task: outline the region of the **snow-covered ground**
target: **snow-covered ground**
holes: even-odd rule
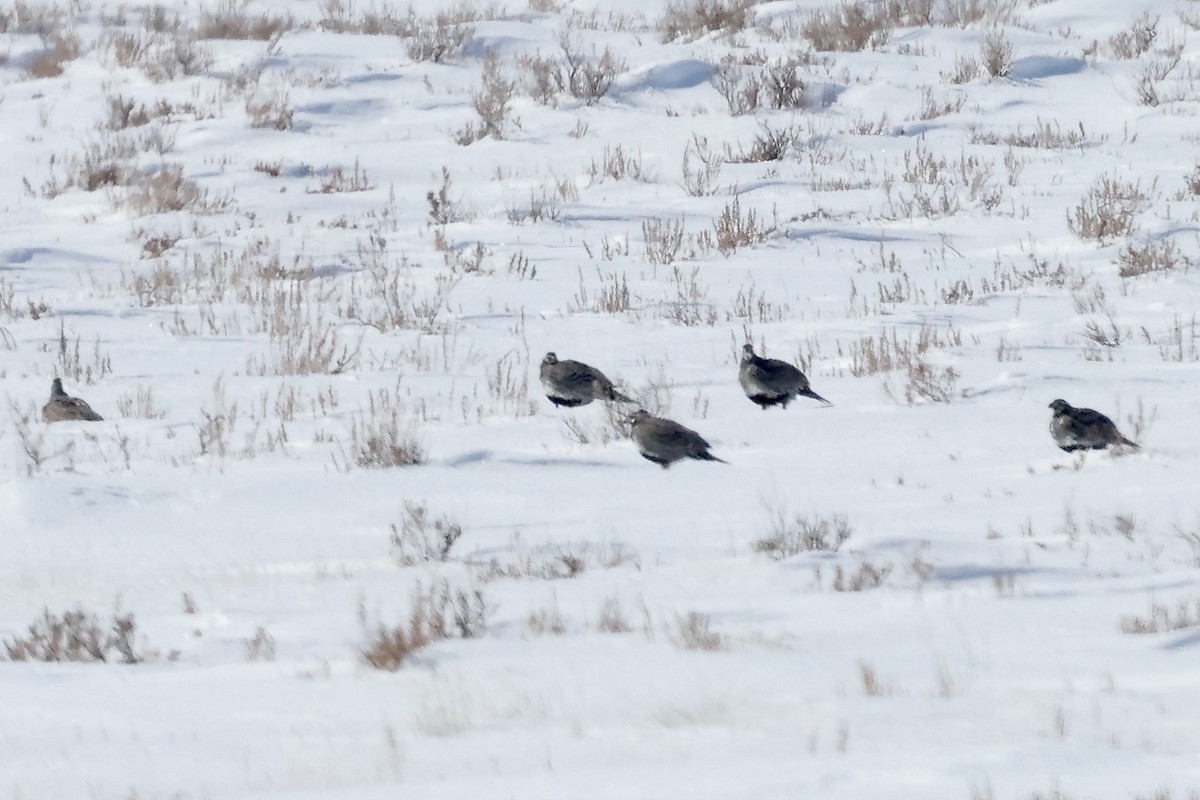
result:
[[[33,2],[2,6],[0,367],[7,403],[0,431],[0,659],[33,646],[47,624],[78,610],[103,631],[129,618],[133,650],[90,661],[0,660],[0,798],[181,798],[1188,798],[1200,795],[1200,440],[1196,311],[1200,295],[1200,2],[1118,0],[702,3],[356,4],[334,1],[129,5]],[[549,350],[597,366],[649,409],[698,430],[728,464],[685,461],[665,471],[640,458],[613,409],[552,407],[540,390],[537,365]],[[737,385],[743,342],[802,366],[831,407],[808,400],[761,412]],[[1107,413],[1141,450],[1064,454],[1050,440],[1048,403],[1057,397]],[[414,608],[448,620],[446,634],[379,670],[380,631],[410,633]],[[40,421],[53,376],[106,417],[101,423]],[[423,452],[422,464],[380,466],[398,451]]]

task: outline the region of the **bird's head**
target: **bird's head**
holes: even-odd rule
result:
[[[1065,400],[1060,399],[1056,399],[1050,403],[1048,407],[1052,409],[1057,413],[1061,413],[1072,408]]]
[[[625,419],[627,423],[633,425],[651,418],[651,416],[645,409],[640,409],[627,416]]]
[[[555,352],[547,352],[542,362],[543,365],[553,365],[558,363],[558,359]]]
[[[755,358],[754,346],[750,343],[746,343],[742,349],[742,361],[744,362],[749,361]]]

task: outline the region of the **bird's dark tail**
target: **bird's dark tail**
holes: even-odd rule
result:
[[[610,391],[608,399],[612,402],[623,403],[630,403],[632,404],[638,402],[612,388]]]
[[[1133,441],[1127,438],[1122,435],[1118,434],[1118,443],[1126,447],[1136,450],[1140,449],[1140,445]]]
[[[804,389],[797,393],[803,396],[818,400],[828,405],[833,405],[831,402],[816,393],[810,389]]]
[[[714,455],[707,451],[705,451],[694,457],[699,460],[719,462],[719,463],[728,464],[730,463]]]

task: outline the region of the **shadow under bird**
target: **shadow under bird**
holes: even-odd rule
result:
[[[1052,437],[1059,448],[1067,452],[1092,449],[1104,449],[1111,445],[1121,445],[1136,449],[1138,445],[1121,434],[1111,420],[1103,414],[1090,408],[1075,408],[1062,399],[1057,399],[1048,405],[1054,412],[1049,426]]]
[[[747,397],[763,409],[773,405],[779,405],[784,408],[797,396],[808,397],[832,406],[829,401],[812,391],[808,380],[802,371],[789,363],[778,359],[758,357],[755,353],[752,344],[746,343],[743,348],[743,353],[739,368],[739,381]]]
[[[63,388],[61,378],[55,378],[52,382],[50,400],[42,407],[42,415],[43,421],[49,423],[61,421],[102,421],[102,417],[92,409],[86,401],[66,394]]]
[[[635,401],[617,391],[611,381],[600,371],[584,363],[572,360],[559,360],[554,352],[548,352],[541,363],[540,379],[549,400],[557,406],[574,407],[588,404],[596,399],[610,402],[631,403]]]
[[[641,455],[646,459],[666,469],[677,460],[690,459],[728,463],[709,452],[710,444],[696,432],[671,420],[654,416],[643,410],[639,410],[630,417],[632,437]]]

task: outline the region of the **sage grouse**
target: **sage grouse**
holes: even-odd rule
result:
[[[755,354],[752,344],[744,344],[739,370],[739,381],[748,398],[765,410],[769,406],[777,404],[785,408],[790,401],[798,396],[809,397],[830,405],[829,401],[812,391],[807,378],[798,368],[782,360],[760,357]]]
[[[572,360],[559,360],[554,352],[548,352],[541,363],[540,378],[548,399],[557,406],[575,407],[588,404],[597,399],[612,402],[630,403],[634,401],[617,391],[610,380],[600,371],[584,363]]]
[[[709,452],[710,444],[697,433],[671,420],[653,416],[644,410],[639,410],[630,417],[632,437],[641,455],[648,460],[661,466],[665,469],[675,462],[686,458],[727,463]]]
[[[1137,444],[1123,436],[1108,417],[1090,408],[1075,408],[1062,399],[1057,399],[1048,405],[1054,412],[1049,428],[1056,444],[1064,451],[1068,452],[1091,449],[1103,449],[1114,444],[1137,448]]]
[[[44,422],[51,423],[61,421],[102,421],[102,417],[92,409],[86,401],[67,395],[63,389],[61,378],[55,378],[52,382],[50,400],[42,407],[42,417]]]

